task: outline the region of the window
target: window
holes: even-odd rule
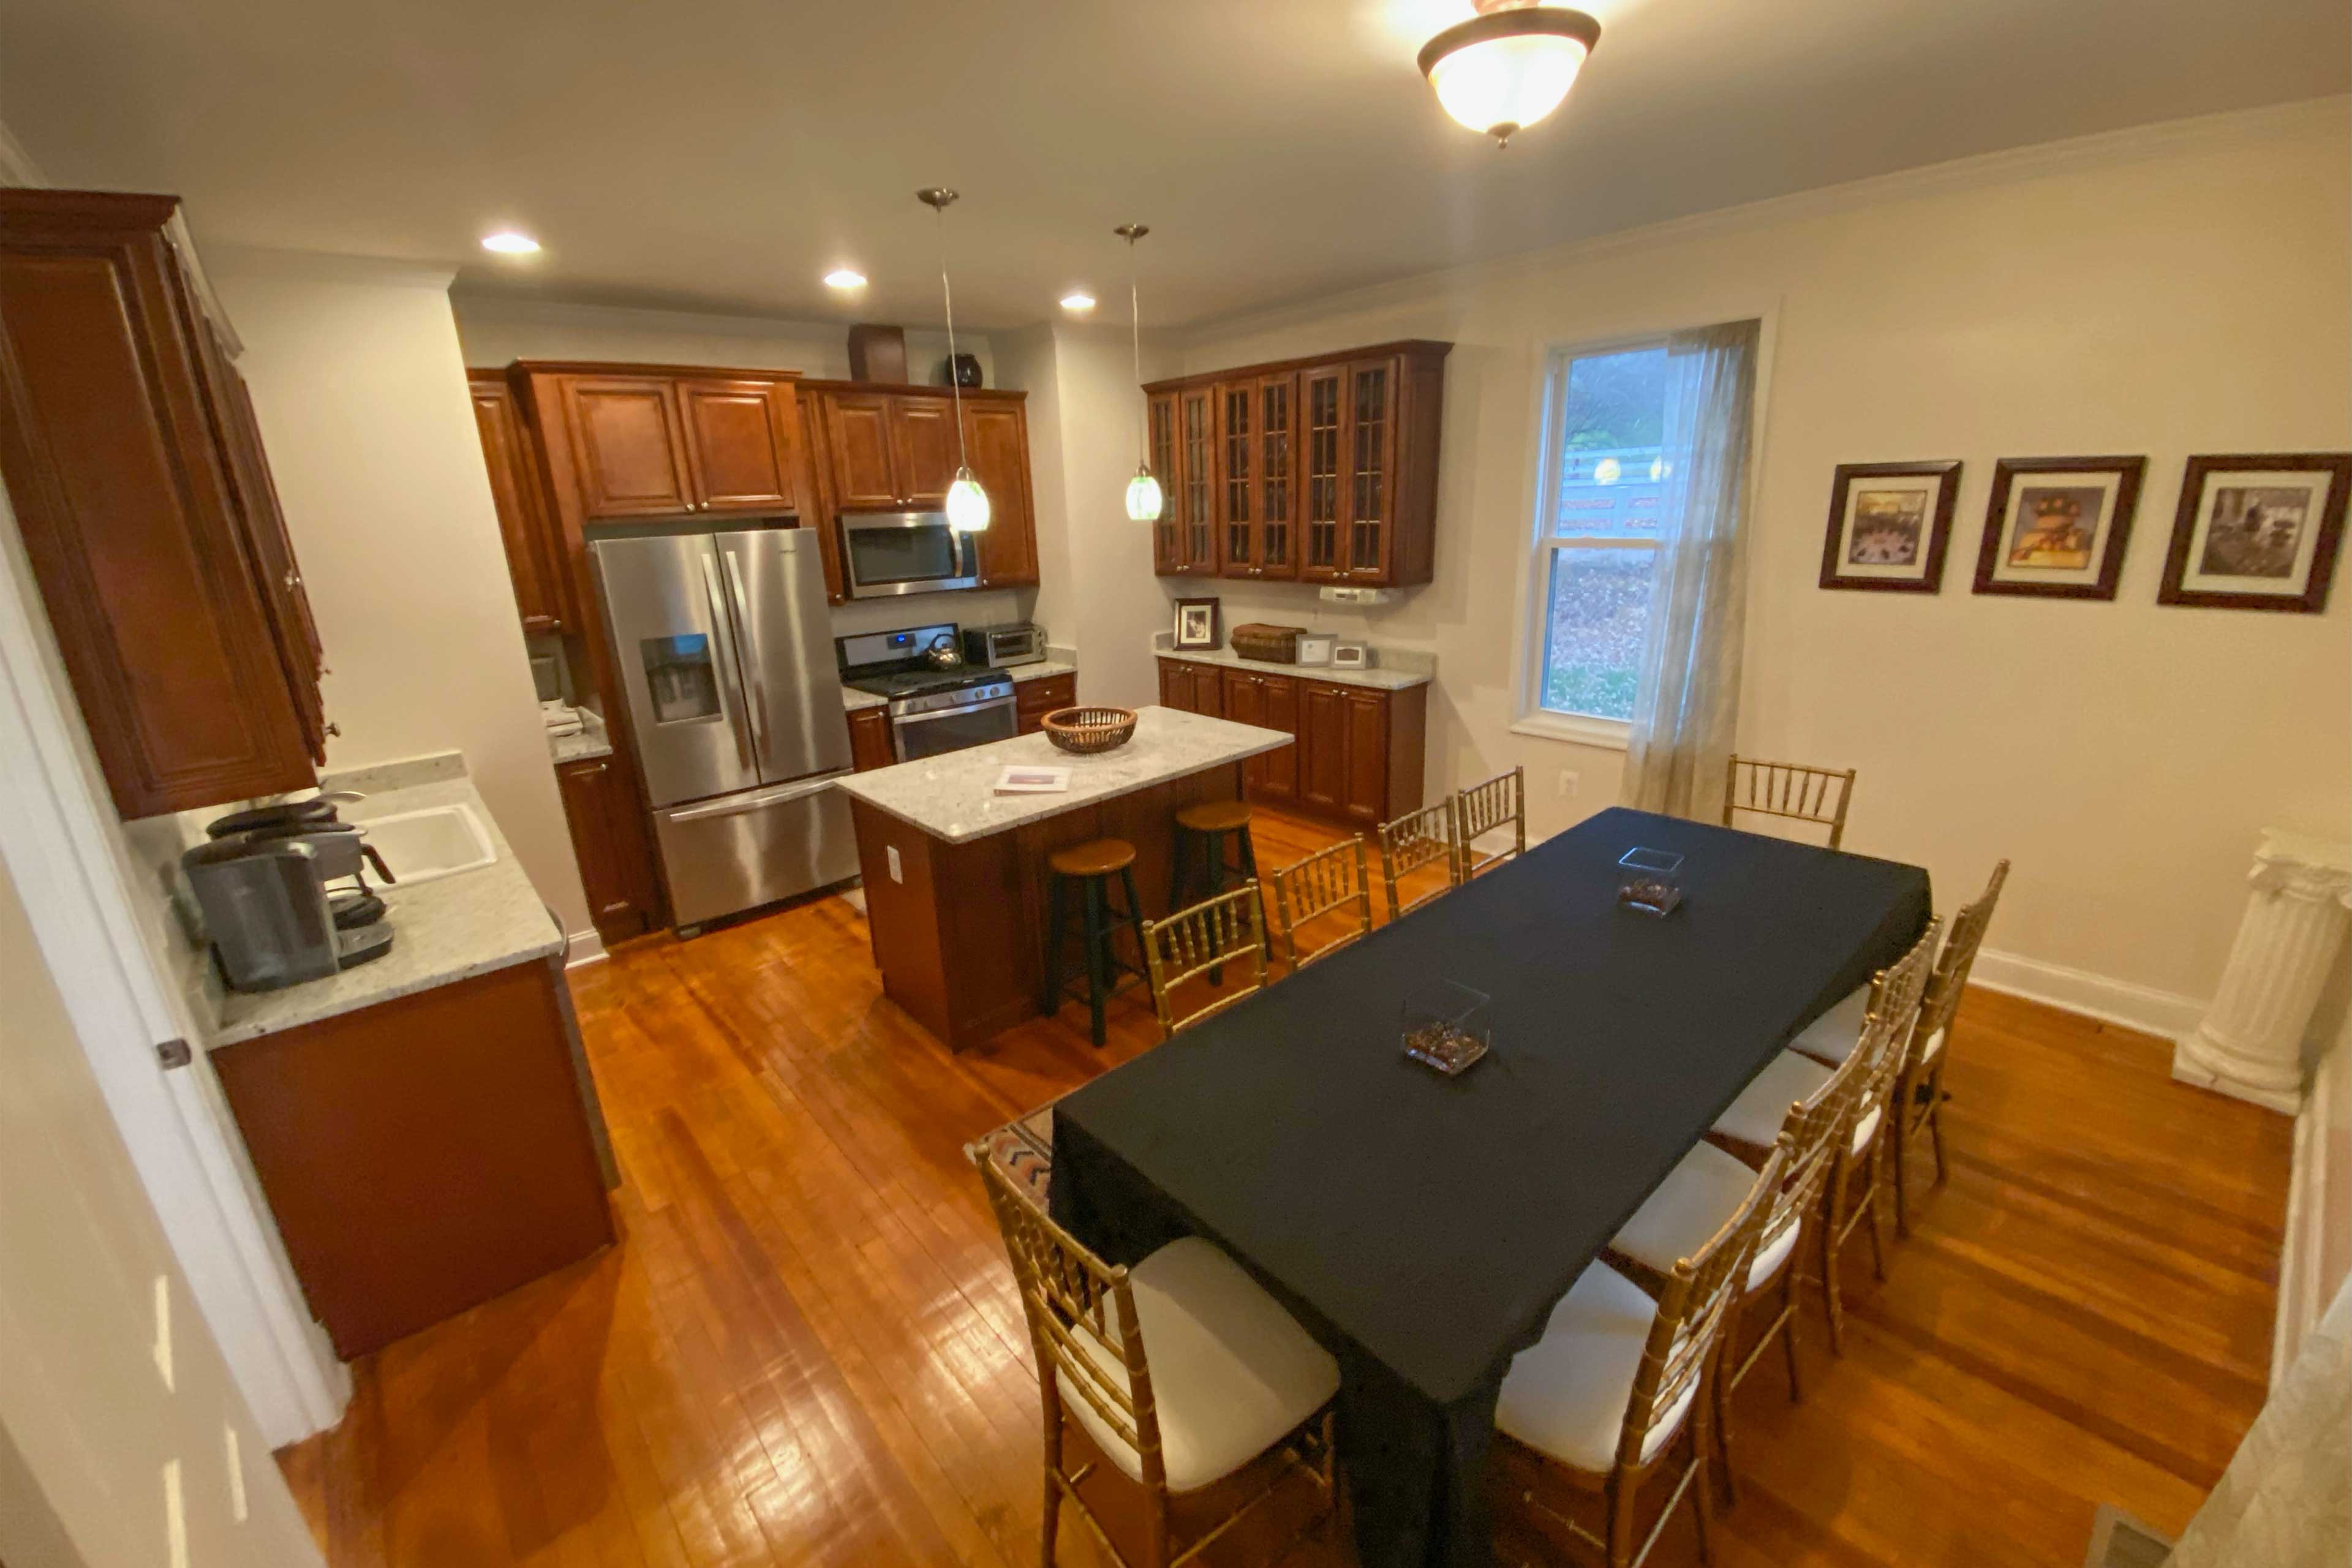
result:
[[[1611,739],[1633,716],[1660,550],[1662,509],[1666,503],[1665,424],[1669,381],[1668,345],[1664,339],[1601,350],[1555,353],[1548,378],[1543,494],[1539,497],[1530,582],[1538,587],[1527,710],[1568,719],[1558,730],[1583,730],[1587,738]]]

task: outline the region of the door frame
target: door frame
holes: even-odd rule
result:
[[[163,972],[142,932],[112,808],[100,787],[98,762],[59,668],[5,493],[0,499],[0,852],[33,920],[38,944],[150,1203],[264,1439],[275,1448],[335,1425],[350,1398],[352,1380],[306,1305],[251,1171],[186,998]],[[194,1058],[185,1068],[164,1070],[156,1050],[174,1038],[199,1044]]]

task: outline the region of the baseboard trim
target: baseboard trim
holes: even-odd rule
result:
[[[579,968],[604,961],[609,956],[599,934],[593,927],[583,932],[570,933],[568,940],[567,970]]]
[[[1987,948],[1980,950],[1970,974],[1971,983],[2166,1038],[2177,1039],[2191,1031],[2206,1011],[2205,1001],[2010,952]]]
[[[2314,1069],[2310,1088],[2296,1116],[2281,1260],[2271,1372],[2271,1383],[2276,1386],[2331,1300],[2336,1282],[2320,1278],[2326,1251],[2327,1194],[2334,1163],[2352,1157],[2352,1152],[2330,1137],[2327,1121],[2338,1091],[2336,1081],[2352,1069],[2352,1054],[2340,1047],[2325,1055]]]

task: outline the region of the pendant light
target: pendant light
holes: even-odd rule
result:
[[[1160,520],[1163,507],[1163,489],[1149,468],[1149,401],[1147,397],[1138,471],[1126,489],[1126,510],[1131,521],[1149,523]],[[1139,389],[1142,386],[1139,342],[1139,292],[1137,278],[1134,246],[1150,232],[1148,226],[1133,223],[1118,226],[1113,232],[1127,240],[1130,248],[1130,300],[1135,374]]]
[[[1420,52],[1417,61],[1445,110],[1464,126],[1493,135],[1500,147],[1517,132],[1548,115],[1564,100],[1600,35],[1600,22],[1583,12],[1529,0],[1477,0],[1479,15],[1436,34]]]
[[[949,351],[949,371],[958,441],[959,468],[946,495],[946,515],[952,531],[966,533],[984,532],[990,525],[992,508],[988,496],[969,468],[961,414],[961,386],[957,365],[944,226],[944,209],[959,198],[956,190],[932,186],[917,191],[918,199],[933,209],[940,218],[940,265]]]

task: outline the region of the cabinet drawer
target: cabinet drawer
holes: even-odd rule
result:
[[[1076,700],[1075,674],[1065,674],[1016,683],[1015,687],[1016,716],[1020,731],[1025,733],[1036,731],[1042,727],[1042,718],[1045,713],[1075,705]]]

